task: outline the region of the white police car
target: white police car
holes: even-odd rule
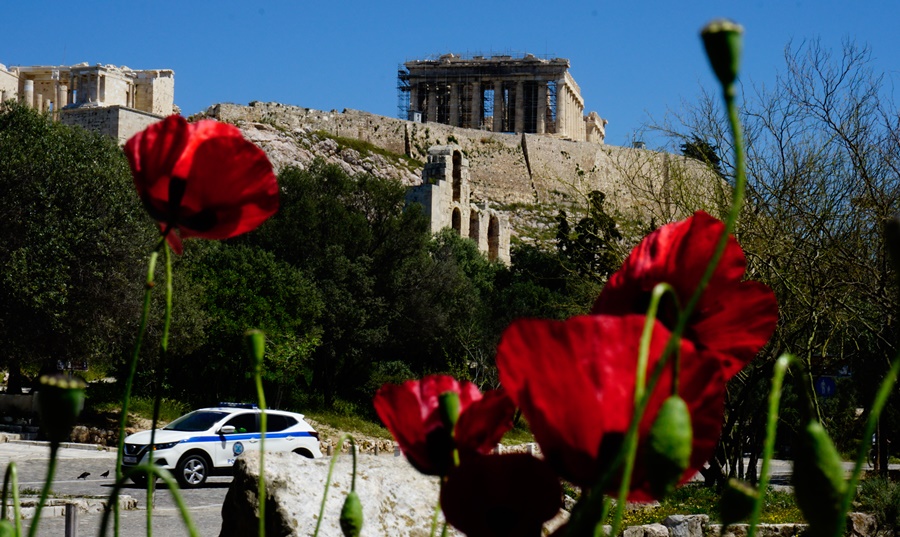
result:
[[[171,471],[184,488],[201,486],[210,475],[230,475],[236,458],[246,450],[259,450],[261,434],[260,419],[261,411],[254,405],[221,403],[218,407],[199,409],[183,416],[156,431],[153,459],[155,464]],[[318,434],[304,419],[302,414],[266,409],[267,423],[265,441],[266,451],[290,451],[309,458],[322,457],[319,447]],[[123,456],[123,470],[149,461],[151,430],[139,432],[126,437]],[[146,474],[140,473],[130,477],[137,484],[146,484]]]

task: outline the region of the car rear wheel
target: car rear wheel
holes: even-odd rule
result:
[[[188,454],[180,460],[176,469],[176,477],[182,488],[192,488],[200,486],[205,483],[210,471],[210,464],[204,456],[197,454]]]

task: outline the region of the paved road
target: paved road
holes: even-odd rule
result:
[[[99,476],[108,469],[114,475],[115,453],[107,451],[61,448],[52,490],[56,495],[69,495],[78,497],[107,496],[111,493],[113,479]],[[196,526],[201,536],[217,536],[221,528],[221,509],[231,478],[215,477],[204,488],[181,491]],[[0,444],[0,466],[4,471],[9,461],[15,461],[18,468],[20,490],[39,492],[46,476],[49,448],[46,444],[38,445],[11,442]],[[153,534],[165,537],[187,534],[170,492],[163,485],[154,494]],[[125,537],[146,537],[146,490],[131,484],[120,493],[132,496],[138,500],[138,510],[123,511],[120,536]],[[38,533],[42,537],[63,537],[65,533],[65,516],[42,516]],[[101,514],[78,513],[78,536],[83,537],[100,535]],[[82,472],[90,472],[90,476],[83,480],[77,479]],[[25,520],[22,528],[27,528],[31,521]],[[113,535],[110,527],[108,534]]]

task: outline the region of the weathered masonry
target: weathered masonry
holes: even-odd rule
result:
[[[415,121],[442,123],[457,127],[503,132],[545,134],[571,140],[604,143],[606,121],[595,112],[584,115],[585,105],[579,87],[569,72],[569,60],[560,58],[540,59],[529,53],[517,59],[509,55],[487,57],[475,56],[465,59],[455,54],[445,54],[434,60],[416,60],[404,63],[398,71],[398,94],[400,118]]]
[[[423,171],[423,183],[410,189],[407,195],[407,202],[422,204],[425,214],[430,218],[432,234],[449,227],[462,236],[472,239],[478,246],[479,250],[487,254],[489,260],[510,264],[510,229],[508,216],[489,207],[488,202],[476,203],[471,200],[470,194],[468,161],[457,144],[430,147],[428,151],[427,162]]]
[[[174,102],[174,74],[172,70],[137,70],[109,65],[90,65],[83,63],[70,66],[14,66],[8,69],[0,63],[0,103],[12,99],[43,112],[50,112],[63,123],[80,125],[116,137],[122,142],[151,123],[177,112]]]

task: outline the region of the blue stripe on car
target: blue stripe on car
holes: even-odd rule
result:
[[[230,434],[226,436],[221,435],[193,437],[180,441],[185,443],[208,442],[219,442],[223,441],[261,439],[261,433],[246,433],[242,434]],[[292,432],[290,433],[266,433],[266,439],[284,438],[291,437],[312,437],[312,432]]]

